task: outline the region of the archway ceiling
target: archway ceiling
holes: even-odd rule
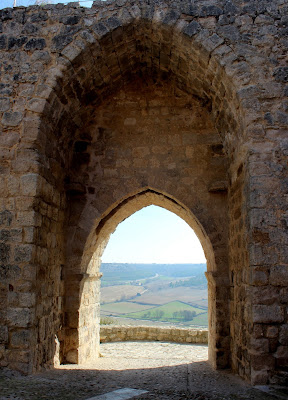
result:
[[[203,45],[208,39],[202,38],[204,42],[195,41],[167,26],[149,23],[145,20],[123,26],[117,26],[110,33],[101,22],[93,26],[94,32],[83,31],[74,43],[72,48],[64,48],[58,59],[58,63],[63,65],[64,73],[59,79],[50,102],[51,108],[59,110],[56,119],[59,133],[61,137],[72,130],[80,129],[92,119],[95,108],[110,96],[130,81],[139,76],[143,79],[143,84],[147,84],[146,77],[163,80],[173,81],[180,89],[189,93],[210,110],[216,126],[221,137],[229,152],[233,152],[233,138],[238,138],[242,131],[240,113],[240,106],[231,81],[220,64]],[[95,40],[95,32],[99,36],[99,40]]]

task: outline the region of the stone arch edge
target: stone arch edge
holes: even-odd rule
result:
[[[110,234],[114,232],[117,226],[124,220],[141,209],[150,205],[155,205],[164,208],[174,213],[184,220],[195,232],[199,239],[203,247],[206,258],[209,264],[208,270],[215,270],[215,260],[213,257],[213,247],[203,227],[196,217],[187,207],[177,200],[164,192],[156,190],[155,188],[148,187],[127,196],[108,208],[108,209],[102,216],[98,218],[94,226],[90,235],[96,235],[96,243],[93,245],[97,247],[97,256],[101,257],[104,249],[109,240]],[[86,244],[86,250],[90,246]],[[88,238],[87,243],[92,240]]]
[[[229,277],[217,273],[212,244],[200,223],[187,207],[165,193],[160,192],[150,187],[146,187],[126,197],[110,207],[96,222],[87,241],[82,260],[78,296],[79,300],[79,308],[71,311],[77,313],[79,318],[79,324],[71,329],[67,327],[68,332],[72,332],[79,347],[66,349],[66,360],[75,363],[85,363],[99,354],[100,287],[100,279],[102,275],[100,271],[102,253],[109,240],[110,235],[121,222],[137,211],[152,204],[166,209],[174,213],[184,220],[198,235],[206,254],[209,266],[206,275],[208,281],[209,295],[209,305],[208,309],[209,319],[209,360],[214,368],[226,368],[230,366],[229,330],[229,318],[222,319],[223,314],[227,317],[229,310],[226,293],[229,286]],[[87,316],[90,312],[97,318],[90,328]],[[227,288],[224,298],[218,293],[221,286],[223,291]],[[86,299],[92,298],[91,293],[98,299],[90,302]],[[86,333],[89,331],[95,335]],[[95,349],[91,353],[91,348]]]

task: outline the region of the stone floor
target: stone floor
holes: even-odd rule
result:
[[[0,400],[86,400],[104,394],[101,399],[114,399],[113,395],[108,396],[107,394],[116,390],[127,388],[142,390],[147,392],[132,398],[142,400],[178,400],[182,399],[205,400],[263,400],[288,399],[284,389],[277,392],[268,393],[252,387],[227,371],[213,371],[207,361],[207,346],[157,342],[119,342],[101,344],[101,357],[92,364],[84,366],[74,365],[63,365],[59,368],[29,377],[25,377],[6,371],[0,372]],[[267,391],[269,388],[260,388]]]

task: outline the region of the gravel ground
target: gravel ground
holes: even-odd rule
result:
[[[63,365],[56,369],[27,377],[21,376],[14,372],[4,371],[0,372],[0,400],[83,400],[122,388],[131,388],[145,390],[149,392],[133,398],[144,400],[178,400],[182,399],[205,400],[263,400],[288,399],[284,390],[269,394],[252,387],[242,380],[226,371],[213,371],[207,361],[207,346],[157,342],[119,342],[101,344],[101,357],[92,364],[83,366],[75,365]]]

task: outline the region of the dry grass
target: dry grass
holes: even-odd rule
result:
[[[137,296],[137,293],[142,293],[146,290],[143,287],[134,285],[116,285],[118,286],[113,286],[105,287],[101,289],[101,303],[112,303],[118,301],[123,301],[134,297]]]
[[[183,302],[196,304],[202,306],[208,307],[208,293],[206,289],[201,289],[185,287],[179,287],[175,288],[169,288],[158,291],[152,292],[146,292],[137,299],[138,302],[143,303],[151,304],[160,305],[167,303],[171,301],[176,301],[178,300]]]

